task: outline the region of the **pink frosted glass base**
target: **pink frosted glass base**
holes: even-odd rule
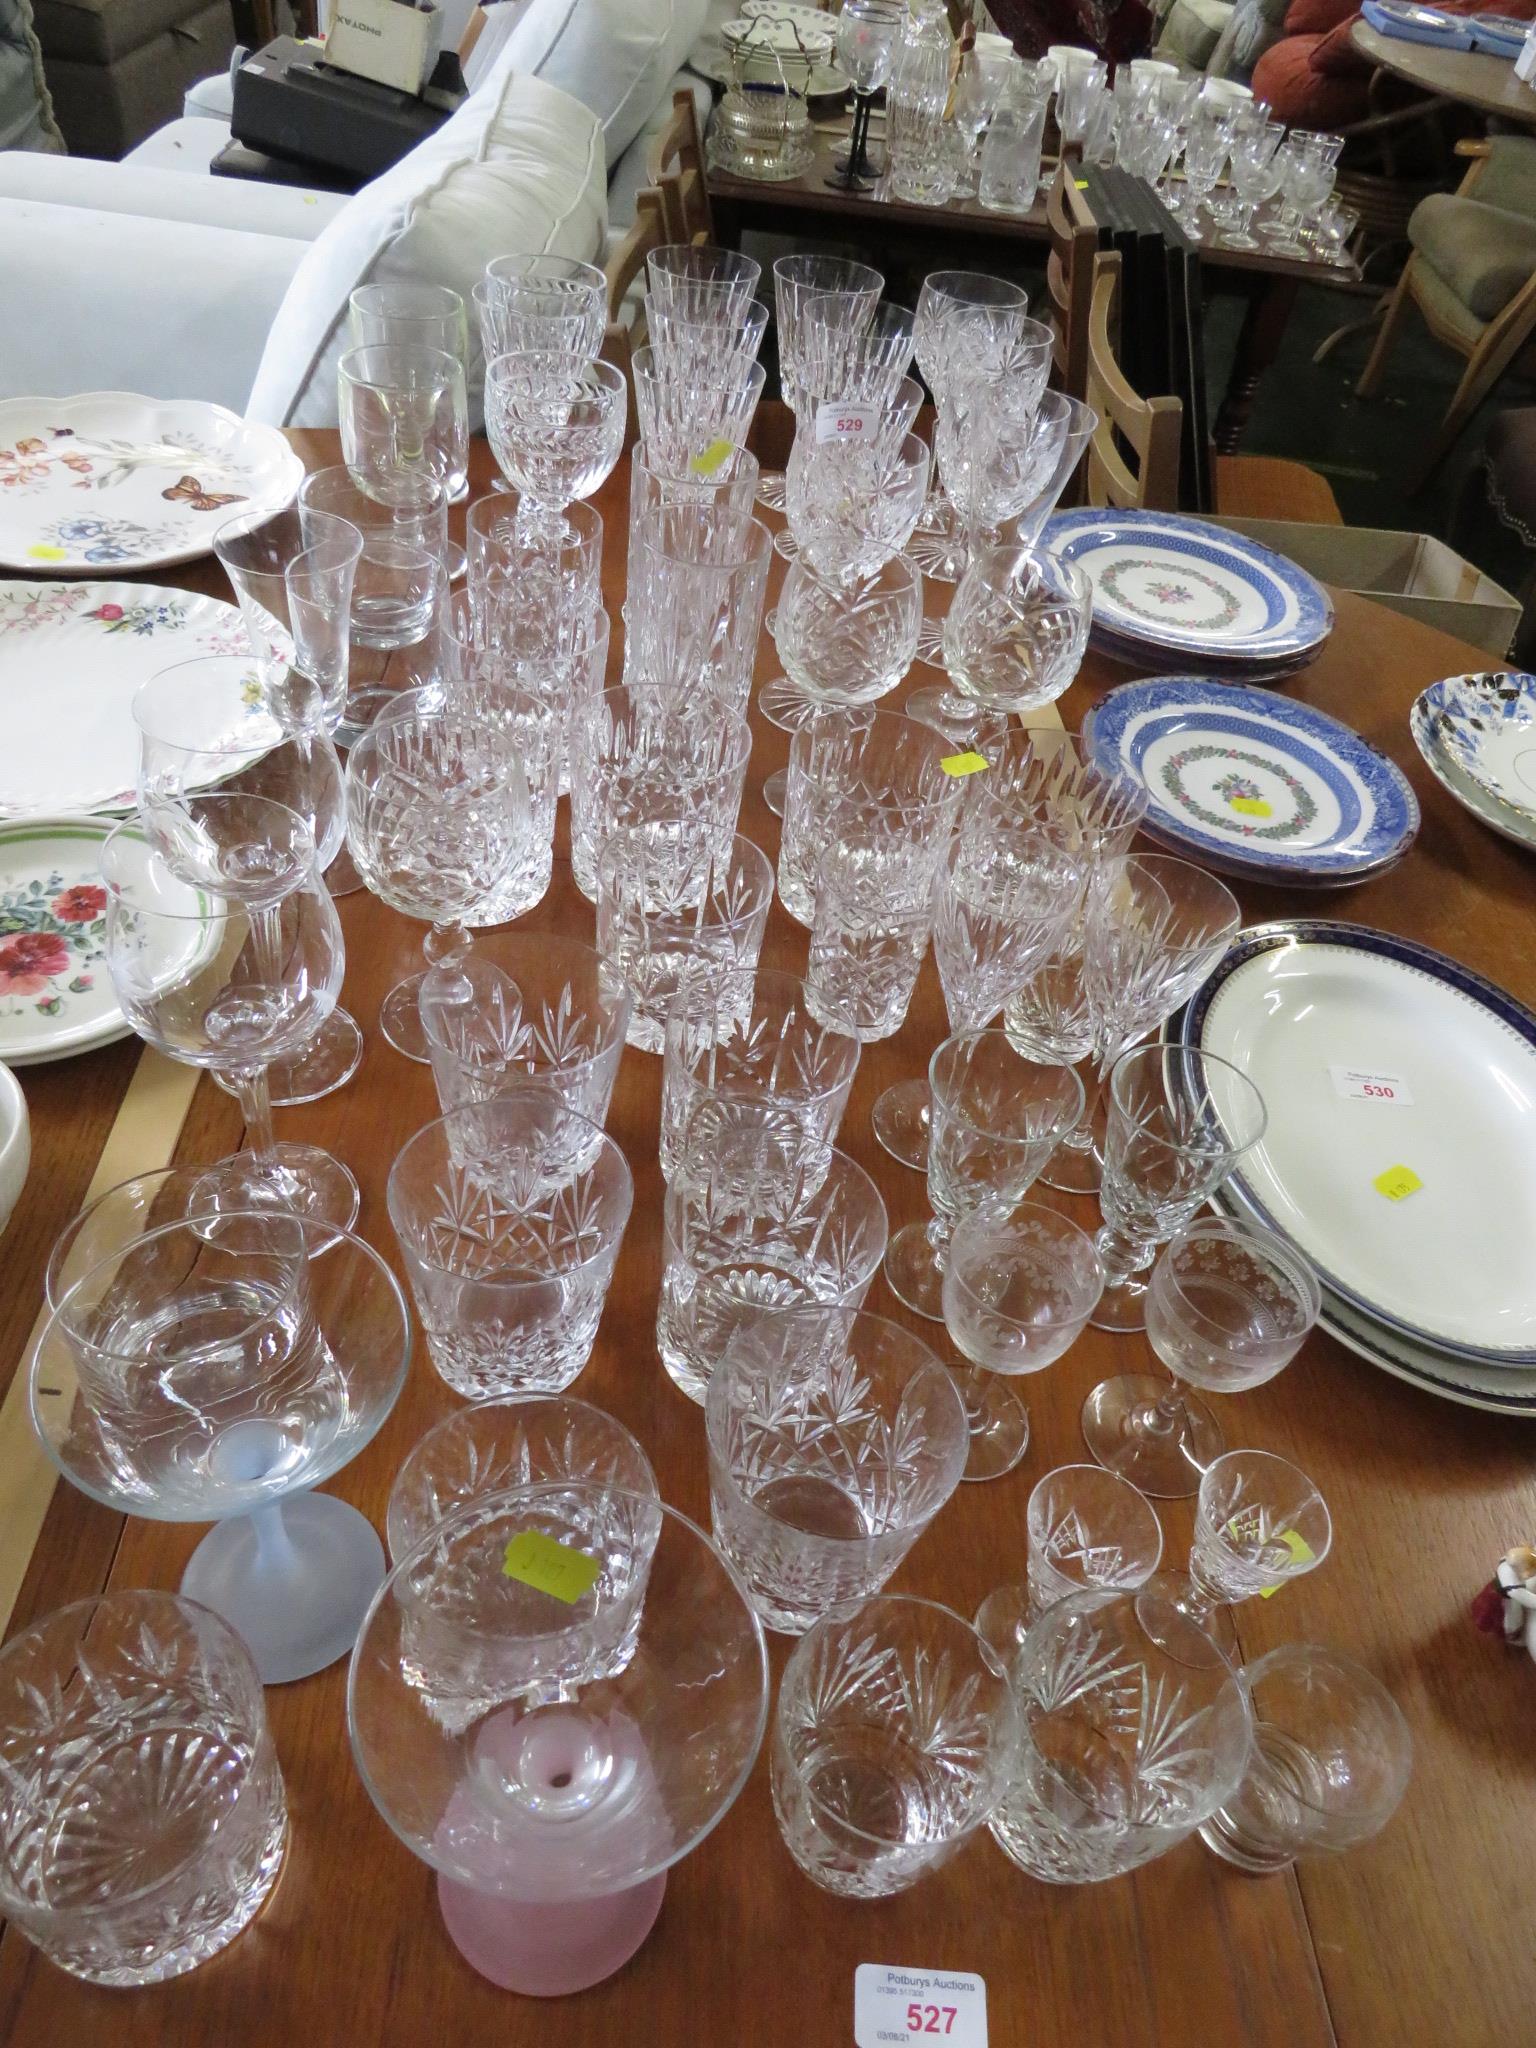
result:
[[[666,1887],[665,1873],[630,1889],[590,1899],[547,1904],[527,1903],[483,1892],[438,1876],[440,1908],[450,1937],[472,1967],[499,1986],[532,1997],[560,1997],[588,1988],[614,1974],[643,1945],[659,1914]]]

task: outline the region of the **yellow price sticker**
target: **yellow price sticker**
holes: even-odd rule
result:
[[[725,438],[718,438],[691,459],[689,467],[694,474],[706,477],[713,475],[735,452],[734,444]]]
[[[1284,1545],[1298,1565],[1305,1565],[1315,1561],[1315,1553],[1303,1537],[1293,1529],[1286,1529],[1278,1533],[1277,1541]],[[1283,1588],[1279,1584],[1260,1589],[1260,1597],[1268,1599]]]
[[[1243,814],[1261,817],[1269,817],[1272,813],[1272,807],[1268,801],[1259,797],[1238,796],[1229,799],[1230,808]]]
[[[1423,1184],[1419,1176],[1410,1168],[1401,1164],[1390,1167],[1374,1178],[1372,1185],[1377,1191],[1389,1200],[1398,1201],[1421,1189]]]
[[[1088,189],[1089,181],[1085,179],[1074,179],[1075,188],[1079,190],[1084,190]]]
[[[952,777],[962,777],[986,770],[989,765],[985,757],[973,750],[967,750],[941,759],[940,765],[943,772]]]
[[[67,550],[55,545],[37,544],[27,550],[28,558],[42,561],[61,561],[67,559]]]
[[[576,1604],[592,1587],[601,1572],[601,1560],[532,1530],[520,1533],[507,1544],[502,1569],[504,1575],[568,1604]]]

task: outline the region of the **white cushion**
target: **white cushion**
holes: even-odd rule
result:
[[[608,167],[612,168],[641,131],[701,32],[710,0],[532,0],[506,45],[514,63],[578,98],[602,123]]]
[[[0,200],[30,200],[56,207],[76,207],[170,223],[181,222],[313,242],[347,202],[346,196],[224,178],[194,177],[139,161],[118,163],[86,158],[58,157],[29,152],[0,152]],[[213,125],[179,121],[170,128]]]
[[[186,92],[183,103],[184,116],[221,120],[227,124],[231,119],[233,107],[233,84],[231,71],[226,71],[195,81]]]
[[[512,252],[547,252],[600,261],[605,229],[605,179],[601,132],[592,114],[540,79],[515,74],[505,62],[440,129],[354,197],[306,253],[267,341],[247,409],[250,418],[277,425],[334,426],[337,420],[336,362],[347,345],[348,299],[357,284],[407,278],[448,284],[468,299],[489,260]],[[470,318],[472,402],[479,379],[476,323]]]

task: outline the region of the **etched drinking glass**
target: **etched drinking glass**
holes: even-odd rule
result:
[[[1125,1052],[1110,1070],[1101,1201],[1104,1222],[1095,1241],[1106,1270],[1106,1288],[1092,1319],[1095,1327],[1122,1332],[1144,1329],[1148,1271],[1161,1245],[1180,1233],[1224,1182],[1243,1153],[1261,1141],[1268,1116],[1260,1091],[1232,1064],[1196,1050],[1150,1045]],[[1084,1418],[1095,1457],[1099,1440],[1112,1455],[1120,1439],[1118,1411],[1103,1439],[1091,1422],[1094,1398],[1091,1394]],[[1223,1107],[1219,1117],[1212,1097],[1219,1086]]]
[[[421,989],[421,1011],[439,1103],[444,1114],[494,1097],[510,1084],[531,1079],[554,1088],[574,1111],[600,1127],[605,1124],[624,1045],[631,1004],[629,992],[604,970],[600,955],[579,940],[513,931],[488,934],[478,940],[474,955],[444,976],[429,976]]]
[[[876,1184],[852,1159],[837,1149],[808,1167],[798,1137],[782,1110],[769,1105],[740,1111],[730,1131],[667,1189],[663,1220],[663,1268],[657,1324],[658,1351],[669,1377],[688,1398],[703,1404],[710,1379],[733,1336],[767,1310],[811,1304],[858,1309],[883,1257],[889,1225]]]
[[[1036,710],[1062,696],[1074,680],[1086,649],[1092,608],[1091,584],[1081,567],[1037,547],[1007,543],[978,549],[957,589],[943,628],[943,662],[960,697],[985,710],[1018,714]],[[945,730],[958,740],[968,737],[970,725],[946,717]]]
[[[646,300],[669,312],[700,321],[741,322],[753,300],[761,274],[761,264],[741,253],[710,244],[672,243],[651,250],[646,257]]]
[[[616,831],[604,846],[597,869],[597,948],[614,976],[627,987],[633,999],[626,1041],[644,1051],[662,1052],[669,1014],[677,1003],[690,1015],[714,1010],[724,994],[755,974],[773,892],[773,869],[760,849],[738,834],[722,856],[709,844],[698,861],[680,860],[676,849],[642,827]]]
[[[1018,1465],[1029,1445],[1029,1412],[1006,1380],[1044,1370],[1069,1349],[1084,1328],[1103,1285],[1103,1269],[1090,1237],[1058,1211],[1025,1201],[1004,1208],[985,1205],[960,1220],[950,1241],[941,1288],[942,1316],[951,1339],[971,1368],[954,1374],[966,1405],[971,1442],[965,1478],[975,1481],[996,1477]]]
[[[1253,1873],[1270,1873],[1289,1867],[1296,1858],[1347,1852],[1375,1836],[1393,1816],[1405,1794],[1412,1767],[1412,1736],[1403,1713],[1381,1682],[1357,1661],[1330,1646],[1290,1642],[1243,1667],[1256,1723],[1248,1772],[1232,1796],[1199,1830],[1203,1843],[1224,1860]]]
[[[1008,1670],[1021,1710],[1021,1732],[1010,1782],[988,1825],[1000,1849],[1030,1876],[1053,1885],[1097,1882],[1139,1868],[1186,1840],[1232,1797],[1247,1768],[1253,1732],[1252,1714],[1243,1678],[1197,1621],[1174,1602],[1146,1587],[1131,1593],[1096,1590],[1074,1593],[1048,1607],[1023,1638]]]
[[[881,300],[866,319],[862,305],[851,315],[849,300],[839,293],[808,296],[801,308],[798,321],[799,379],[808,399],[816,404],[891,406],[910,370],[915,346],[915,315],[910,309]]]
[[[801,1870],[822,1889],[844,1898],[883,1898],[907,1890],[947,1862],[990,1817],[1008,1781],[1019,1737],[1017,1704],[995,1655],[968,1622],[944,1606],[910,1597],[884,1596],[820,1620],[795,1649],[781,1682],[770,1756],[774,1810],[784,1841]]]
[[[280,1874],[288,1836],[285,1791],[257,1672],[240,1638],[208,1609],[164,1591],[121,1589],[54,1610],[13,1637],[0,1652],[0,1910],[54,1965],[87,1982],[119,1989],[162,1982],[190,1971],[228,1946],[258,1912]]]
[[[478,499],[466,512],[467,586],[476,642],[482,646],[516,652],[531,661],[557,661],[588,637],[600,611],[604,526],[598,511],[582,501],[565,507],[562,533],[549,537],[523,519],[520,495],[510,490]]]
[[[1254,1597],[1269,1597],[1293,1580],[1317,1568],[1328,1556],[1333,1538],[1330,1512],[1314,1482],[1296,1466],[1270,1453],[1245,1449],[1223,1453],[1200,1476],[1187,1581],[1176,1574],[1164,1574],[1192,1613],[1213,1633],[1232,1641],[1230,1619],[1222,1610]]]
[[[761,968],[753,978],[727,981],[713,1005],[686,1000],[674,1006],[665,1030],[659,1164],[670,1183],[699,1152],[706,1156],[736,1124],[740,1110],[766,1104],[780,1110],[799,1135],[808,1167],[829,1158],[860,1058],[858,1039],[822,1024],[808,1009],[803,983],[791,975]]]
[[[701,304],[683,298],[677,310],[648,292],[646,303],[648,340],[664,373],[681,385],[695,378],[707,379],[726,370],[735,377],[759,357],[769,318],[768,306],[752,298],[737,312],[728,293],[711,298],[700,287]],[[754,468],[753,495],[758,485]]]
[[[434,1368],[453,1391],[476,1401],[518,1392],[560,1393],[577,1378],[589,1358],[634,1195],[631,1172],[621,1150],[600,1128],[572,1111],[557,1089],[543,1082],[518,1082],[490,1100],[466,1106],[424,1127],[403,1147],[390,1172],[387,1206]]]
[[[914,566],[898,553],[873,570],[842,578],[824,577],[803,557],[792,562],[783,584],[774,616],[773,635],[788,685],[769,683],[759,694],[759,709],[782,729],[790,730],[823,707],[868,703],[888,695],[906,675],[915,657],[922,614],[922,578]]]
[[[1157,1497],[1181,1497],[1195,1493],[1201,1474],[1226,1447],[1224,1432],[1209,1406],[1189,1389],[1235,1394],[1264,1384],[1291,1363],[1314,1325],[1321,1308],[1321,1288],[1311,1268],[1288,1240],[1261,1226],[1205,1216],[1189,1224],[1165,1247],[1152,1272],[1144,1305],[1148,1340],[1173,1383],[1145,1374],[1119,1375],[1095,1386],[1083,1417],[1099,1462]]]
[[[711,1375],[705,1401],[714,1536],[767,1628],[801,1635],[826,1613],[878,1593],[955,1490],[965,1463],[966,1431],[959,1399],[943,1365],[920,1339],[893,1323],[859,1310],[808,1305],[761,1315],[736,1331]]]
[[[674,502],[658,508],[642,530],[632,534],[628,568],[625,680],[631,688],[668,702],[710,700],[728,713],[744,715],[758,648],[772,550],[768,530],[758,521],[719,520],[708,503]]]
[[[389,1495],[386,1529],[390,1557],[397,1565],[440,1524],[479,1500],[516,1488],[564,1483],[613,1488],[659,1500],[654,1472],[640,1444],[626,1428],[606,1412],[569,1395],[523,1394],[484,1402],[453,1412],[420,1438],[397,1473]]]
[[[766,380],[766,371],[752,356],[727,356],[717,362],[710,376],[679,376],[651,344],[632,351],[631,368],[641,439],[649,462],[661,472],[680,481],[722,465],[744,445]]]
[[[1028,317],[1028,296],[1018,284],[984,273],[954,270],[930,272],[924,279],[916,306],[914,333],[916,360],[937,406],[944,401],[957,370],[980,375],[1000,363]],[[923,523],[926,530],[939,536],[939,547],[946,546],[956,530],[952,509],[941,489],[931,500]]]
[[[520,778],[519,802],[512,822],[510,857],[499,880],[462,920],[469,928],[503,925],[523,915],[542,901],[552,880],[555,824],[560,775],[566,749],[566,686],[574,665],[553,663],[546,669],[510,648],[488,648],[471,643],[463,649],[460,673],[445,691],[445,703],[453,714],[516,761]]]
[[[1084,1095],[1081,1081],[1069,1067],[1037,1065],[1018,1054],[1003,1031],[991,1030],[952,1035],[935,1051],[928,1068],[932,1105],[927,1184],[933,1215],[929,1223],[907,1225],[893,1237],[886,1261],[886,1278],[897,1298],[917,1313],[936,1321],[943,1320],[943,1276],[951,1236],[959,1219],[982,1207],[1008,1207],[1024,1198],[1063,1136],[1081,1117]]]

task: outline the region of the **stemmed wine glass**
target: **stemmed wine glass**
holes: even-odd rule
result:
[[[466,920],[506,876],[528,831],[528,796],[521,765],[505,734],[483,728],[457,709],[432,710],[414,706],[374,723],[349,752],[346,783],[348,847],[367,887],[395,910],[431,922],[423,947],[428,969],[453,967],[471,949]],[[394,984],[380,1010],[380,1025],[392,1045],[407,1057],[425,1064],[431,1058],[418,1001],[424,977],[420,972]]]
[[[961,579],[943,626],[943,658],[954,688],[918,693],[924,702],[911,714],[928,718],[962,746],[974,735],[980,709],[1015,714],[1037,710],[1061,697],[1074,680],[1086,649],[1092,609],[1092,586],[1082,567],[1036,546],[1010,542],[978,549]]]
[[[922,284],[916,309],[914,330],[916,359],[936,405],[943,406],[956,374],[982,375],[1001,366],[1028,319],[1028,297],[1021,287],[988,274],[958,271],[930,272]],[[952,544],[957,526],[941,482],[923,517],[922,532],[932,537],[925,551],[914,546],[914,558],[925,571],[931,561],[942,561]]]
[[[320,688],[324,721],[332,728],[342,717],[348,688],[352,600],[365,544],[363,533],[349,520],[329,512],[290,506],[274,513],[240,514],[215,529],[212,549],[235,591],[251,652],[263,683],[279,682],[295,667]]]
[[[570,352],[535,350],[500,355],[487,364],[485,383],[485,425],[492,452],[507,482],[520,494],[519,525],[553,544],[567,545],[570,531],[562,513],[569,502],[589,497],[611,473],[622,451],[628,395],[625,378],[613,365]]]
[[[491,260],[473,294],[481,329],[484,355],[487,361],[506,353],[532,350],[560,352],[595,360],[602,345],[607,316],[607,285],[600,268],[571,257],[540,253],[508,255]]]
[[[1103,1286],[1103,1268],[1090,1237],[1064,1215],[1023,1200],[1005,1208],[984,1204],[956,1224],[948,1249],[942,1281],[941,1304],[946,1330],[970,1368],[956,1372],[971,1431],[965,1479],[976,1481],[1002,1476],[1023,1458],[1029,1443],[1029,1417],[1023,1403],[1004,1379],[1042,1371],[1069,1350],[1086,1324]]]
[[[1237,1643],[1229,1608],[1253,1597],[1270,1597],[1323,1563],[1332,1547],[1331,1513],[1313,1481],[1297,1467],[1272,1453],[1242,1449],[1221,1454],[1200,1477],[1188,1571],[1164,1568],[1149,1584],[1193,1619],[1230,1655]]]
[[[1317,1277],[1294,1247],[1272,1230],[1219,1217],[1194,1220],[1167,1245],[1153,1270],[1145,1298],[1146,1330],[1154,1352],[1173,1378],[1171,1386],[1148,1374],[1121,1374],[1095,1386],[1084,1417],[1098,1461],[1156,1497],[1193,1495],[1201,1474],[1225,1448],[1224,1432],[1208,1406],[1187,1389],[1234,1393],[1263,1385],[1292,1362],[1321,1311]]]
[[[169,861],[146,844],[135,819],[117,826],[102,846],[101,870],[108,892],[106,956],[115,991],[129,1024],[167,1057],[226,1075],[242,1106],[249,1142],[245,1150],[209,1169],[206,1199],[214,1208],[255,1209],[275,1197],[312,1221],[347,1231],[358,1213],[359,1192],[350,1170],[320,1147],[274,1140],[268,1080],[270,1066],[303,1051],[335,1006],[343,976],[344,950],[339,919],[316,869],[313,837],[298,815],[268,798],[233,796],[201,799],[194,829],[202,849],[222,849],[241,866],[236,887],[188,882],[180,859]]]
[[[847,0],[837,18],[836,63],[853,91],[855,108],[847,155],[834,161],[834,173],[824,182],[838,190],[871,191],[879,172],[868,153],[868,134],[873,100],[889,79],[904,17],[898,0]]]
[[[314,1489],[355,1457],[386,1420],[403,1385],[410,1352],[410,1320],[400,1288],[384,1261],[361,1239],[270,1209],[194,1215],[126,1239],[67,1287],[38,1343],[29,1385],[32,1421],[45,1449],[72,1485],[118,1511],[154,1520],[217,1523],[188,1560],[180,1590],[224,1617],[246,1641],[265,1683],[286,1683],[322,1669],[347,1652],[386,1568],[380,1538],[356,1508]]]
[[[343,461],[352,480],[364,494],[392,503],[404,479],[427,477],[440,483],[449,502],[460,500],[467,492],[468,450],[468,407],[463,359],[444,350],[393,343],[350,349],[338,361],[338,402]],[[450,581],[461,579],[465,569],[464,549],[451,542],[445,565]]]

